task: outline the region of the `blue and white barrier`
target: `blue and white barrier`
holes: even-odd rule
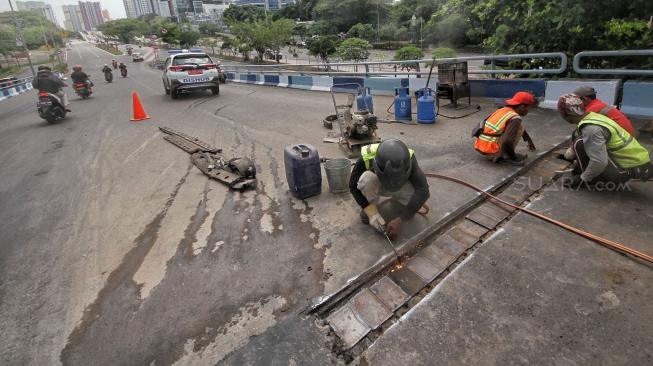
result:
[[[581,86],[592,86],[597,92],[597,98],[610,105],[616,105],[618,95],[621,83],[620,80],[597,80],[595,81],[566,80],[562,81],[547,81],[546,84],[545,100],[540,105],[541,108],[556,109],[557,107],[557,102],[559,97],[564,94],[570,93],[577,88]]]
[[[621,111],[633,117],[646,118],[653,117],[653,83],[649,82],[643,82],[629,81],[624,83],[623,90],[623,95],[621,107]]]
[[[534,93],[536,97],[545,99],[539,106],[543,108],[555,109],[560,95],[571,92],[579,86],[591,86],[596,89],[598,98],[612,105],[616,105],[621,87],[621,80],[599,80],[593,81],[575,80],[549,81],[541,79],[470,79],[472,97],[495,98],[498,103],[513,96],[515,92],[525,90]],[[395,89],[404,84],[408,83],[411,94],[425,86],[426,78],[361,77],[339,77],[300,75],[278,75],[227,73],[227,79],[236,82],[317,91],[329,91],[332,86],[342,84],[357,84],[363,87],[370,87],[373,95],[395,96]],[[653,83],[639,82],[625,82],[623,90],[622,112],[635,117],[653,117]],[[334,89],[338,91],[351,91],[356,88],[351,85]],[[429,85],[433,90],[437,89],[437,78],[432,78]]]
[[[31,79],[26,79],[22,82],[11,86],[2,87],[0,95],[0,101],[4,100],[23,93],[27,91],[32,90],[32,83]]]

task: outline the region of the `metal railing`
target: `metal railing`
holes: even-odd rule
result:
[[[427,59],[398,61],[352,62],[344,62],[320,64],[289,64],[253,65],[223,64],[224,72],[249,73],[256,73],[297,74],[326,75],[331,76],[336,75],[353,76],[394,76],[403,75],[420,77],[427,74],[431,64],[478,60],[491,61],[490,69],[469,69],[468,74],[487,74],[491,75],[502,74],[560,74],[566,72],[568,60],[566,54],[559,52],[552,53],[535,53],[500,55],[485,55],[435,59]],[[496,69],[496,60],[505,61],[516,59],[560,59],[560,67],[553,69]],[[397,67],[405,66],[411,65],[416,71],[409,71],[397,70]],[[354,70],[341,70],[341,68],[353,68]],[[424,71],[421,71],[420,65],[424,65]],[[359,72],[357,68],[365,70]],[[322,68],[326,70],[321,72]]]
[[[29,76],[31,77],[28,77],[20,78],[3,82],[0,83],[0,90],[2,90],[12,88],[21,85],[23,85],[33,80],[33,77]]]
[[[620,75],[653,76],[653,70],[637,69],[590,69],[581,67],[581,59],[585,57],[613,57],[636,56],[653,56],[653,49],[647,50],[631,50],[609,51],[584,51],[575,55],[573,59],[573,68],[576,73],[583,75]]]

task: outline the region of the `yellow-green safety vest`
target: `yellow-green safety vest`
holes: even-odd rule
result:
[[[372,162],[376,155],[378,148],[380,144],[378,143],[364,146],[361,150],[361,156],[364,161],[367,170],[372,170],[373,166],[372,167]],[[411,160],[414,155],[414,150],[409,149]]]
[[[613,120],[601,114],[591,112],[578,123],[578,132],[581,133],[582,126],[589,124],[597,125],[606,128],[610,133],[610,139],[607,143],[607,151],[609,155],[620,168],[631,168],[640,166],[650,162],[649,152],[645,148],[640,145],[638,141],[623,128]]]

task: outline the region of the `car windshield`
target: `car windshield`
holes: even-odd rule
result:
[[[211,63],[211,59],[208,56],[204,55],[190,55],[186,56],[179,56],[174,58],[173,61],[173,65],[183,65],[190,64],[190,65],[197,64],[199,65],[203,64],[207,64]]]

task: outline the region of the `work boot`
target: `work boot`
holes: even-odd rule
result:
[[[515,155],[515,159],[506,158],[504,157],[500,158],[497,162],[500,164],[504,165],[517,166],[524,166],[525,164],[526,159],[527,155],[525,154],[520,154],[516,153]]]
[[[361,222],[366,225],[369,225],[369,219],[366,213],[361,208],[360,214]]]

